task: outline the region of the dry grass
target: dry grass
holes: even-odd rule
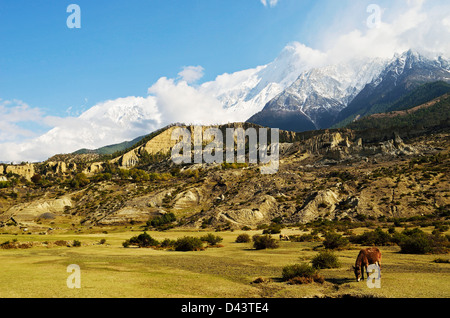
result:
[[[78,240],[83,243],[81,247],[47,247],[39,246],[26,249],[0,250],[0,297],[110,297],[153,298],[192,297],[224,298],[271,297],[339,297],[343,295],[366,297],[446,298],[450,296],[450,265],[446,263],[435,263],[436,255],[410,255],[398,253],[399,248],[395,246],[381,248],[383,256],[381,289],[369,289],[364,282],[356,283],[351,268],[360,247],[335,252],[341,263],[341,268],[319,270],[326,282],[298,285],[293,285],[281,281],[282,268],[287,265],[309,261],[317,255],[320,242],[280,242],[280,247],[272,250],[254,250],[251,243],[234,243],[235,239],[242,232],[226,232],[214,233],[224,238],[221,248],[208,248],[204,251],[194,252],[181,252],[121,247],[122,241],[134,236],[137,232],[116,232],[108,234],[25,236],[0,235],[0,243],[15,238],[19,241],[69,241]],[[78,264],[81,269],[81,289],[69,289],[65,282],[70,274],[65,271],[69,264]],[[165,238],[175,239],[183,236],[203,236],[205,232],[170,231],[166,232],[148,232],[159,241]],[[256,284],[252,283],[258,278],[263,279],[264,283]],[[102,238],[106,239],[106,244],[98,244]],[[251,236],[257,232],[247,232]]]

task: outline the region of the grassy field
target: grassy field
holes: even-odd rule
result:
[[[322,246],[321,242],[280,242],[280,248],[269,250],[254,250],[251,243],[234,243],[239,231],[213,233],[224,238],[221,248],[208,248],[204,251],[188,252],[133,248],[124,248],[121,243],[140,232],[127,230],[104,234],[12,235],[0,235],[0,243],[15,239],[21,242],[41,241],[78,240],[83,244],[79,247],[34,247],[26,249],[0,249],[0,298],[55,298],[88,298],[92,297],[133,298],[246,298],[271,297],[275,298],[324,297],[338,297],[349,295],[360,297],[369,296],[392,298],[450,298],[450,263],[434,263],[435,258],[449,259],[447,255],[412,255],[399,253],[400,248],[396,246],[380,247],[383,254],[381,289],[371,289],[363,282],[356,282],[351,268],[361,247],[356,245],[349,249],[335,252],[342,266],[336,269],[319,270],[326,280],[323,284],[290,285],[281,280],[283,266],[310,261],[316,255]],[[66,270],[69,264],[78,264],[81,269],[81,289],[71,289],[67,287],[66,281],[70,274]],[[174,239],[184,236],[203,236],[206,232],[169,231],[165,232],[147,232],[159,241],[168,238]],[[257,284],[252,282],[258,277],[265,278],[266,282]],[[101,239],[107,240],[104,244],[99,244]],[[261,231],[249,232],[250,236]]]

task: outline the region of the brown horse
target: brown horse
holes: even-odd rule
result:
[[[355,274],[356,280],[359,282],[362,278],[364,281],[364,273],[369,265],[374,264],[378,265],[381,272],[381,253],[379,249],[375,247],[370,247],[372,248],[363,249],[360,251],[353,268]]]

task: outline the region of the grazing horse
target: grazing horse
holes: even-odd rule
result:
[[[356,280],[359,282],[362,278],[364,281],[364,271],[367,271],[367,267],[372,264],[378,265],[381,272],[381,253],[379,249],[375,247],[370,247],[372,248],[363,249],[360,251],[353,268],[355,274]]]
[[[289,236],[282,234],[280,234],[280,240],[283,241],[289,241]]]

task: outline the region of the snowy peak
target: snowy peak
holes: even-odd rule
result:
[[[390,59],[355,59],[348,62],[314,68],[304,71],[293,83],[277,96],[265,105],[264,109],[248,119],[249,122],[261,125],[265,125],[269,122],[279,127],[269,126],[275,128],[286,129],[283,125],[285,121],[289,123],[290,130],[295,124],[290,119],[294,118],[298,125],[295,130],[302,131],[310,129],[312,124],[315,129],[330,128],[332,125],[356,114],[361,116],[380,107],[372,107],[374,102],[379,103],[389,103],[398,97],[421,84],[438,80],[450,81],[450,64],[446,58],[437,55],[433,56],[420,53],[414,50],[409,50]],[[274,121],[274,117],[280,119]]]
[[[224,74],[217,77],[215,81],[205,83],[201,86],[201,90],[211,95],[219,101],[229,113],[237,114],[236,120],[240,121],[244,121],[263,108],[265,104],[282,92],[294,82],[301,73],[324,63],[326,57],[325,54],[307,47],[297,42],[293,42],[285,47],[277,58],[271,63],[251,69],[230,74]]]

